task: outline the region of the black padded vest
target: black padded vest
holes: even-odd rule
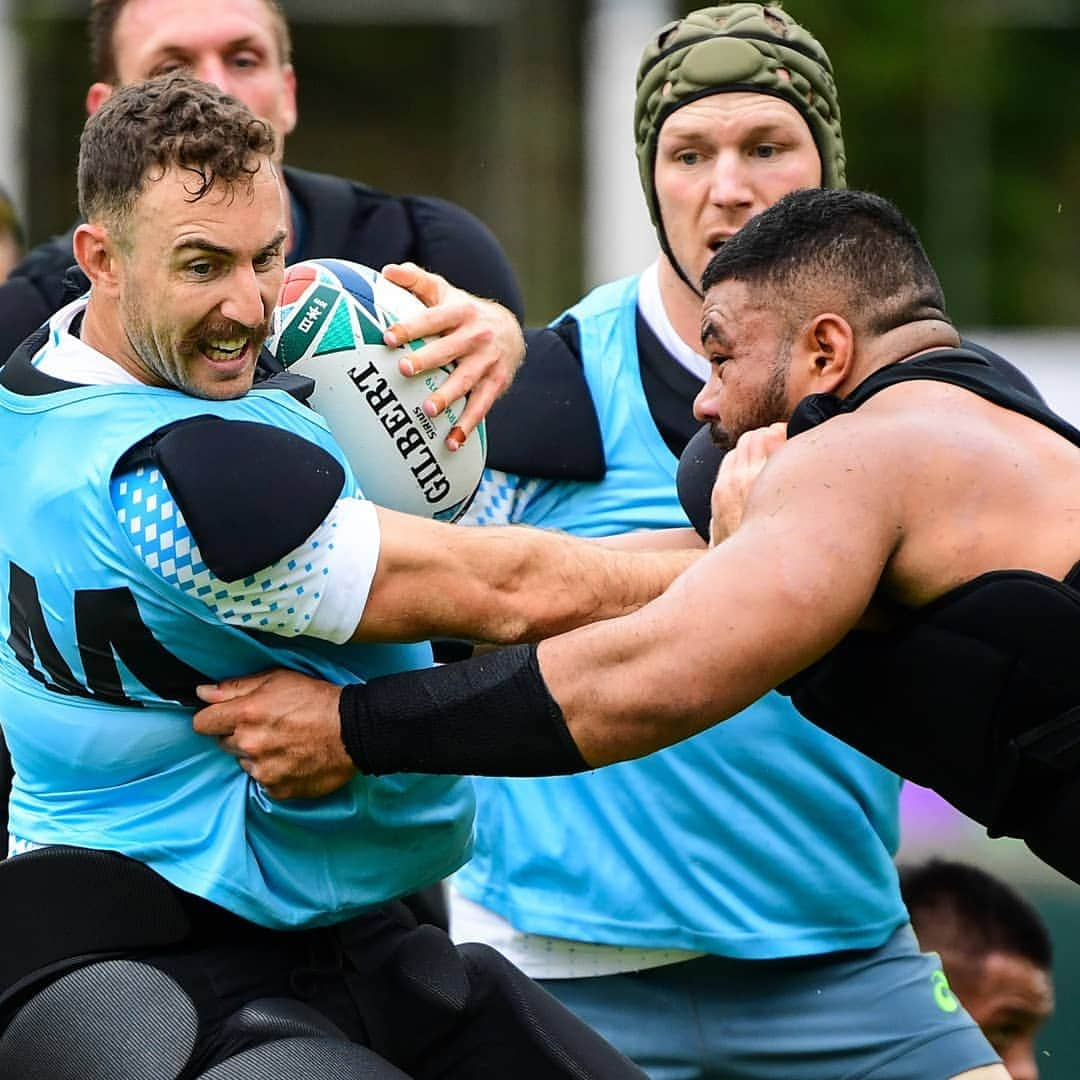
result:
[[[1080,571],[1076,568],[1063,583],[1029,571],[1004,570],[983,574],[912,614],[887,633],[852,632],[828,655],[781,687],[808,719],[899,774],[937,791],[961,811],[986,826],[990,834],[1022,837],[1036,854],[1073,880],[1080,882]],[[1014,388],[976,352],[942,349],[875,372],[844,400],[819,394],[801,402],[788,428],[793,435],[855,408],[887,386],[911,379],[932,379],[961,386],[990,401],[1040,421],[1080,447],[1080,433],[1035,398]]]

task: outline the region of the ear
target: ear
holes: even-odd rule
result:
[[[822,313],[813,317],[800,332],[793,347],[792,378],[799,380],[802,394],[835,392],[845,381],[851,373],[854,361],[855,343],[854,331],[846,319],[836,313]]]
[[[108,83],[96,82],[88,89],[85,103],[87,115],[92,116],[114,92],[114,87]]]
[[[85,223],[77,227],[73,236],[73,249],[76,260],[98,294],[114,297],[118,295],[121,276],[120,258],[115,245],[104,226]]]
[[[296,125],[298,116],[298,109],[296,92],[297,86],[295,71],[291,63],[283,66],[284,95],[283,110],[283,125],[285,130],[278,133],[280,139],[282,140],[293,131]]]

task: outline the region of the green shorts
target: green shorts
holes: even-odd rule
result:
[[[920,953],[910,926],[904,925],[880,948],[785,960],[745,961],[709,956],[629,974],[545,981],[541,984],[657,1080],[943,1080],[969,1069],[1001,1061],[949,989],[936,955]]]

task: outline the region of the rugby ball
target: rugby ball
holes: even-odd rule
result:
[[[349,463],[365,498],[392,509],[452,522],[466,510],[478,486],[486,460],[486,437],[482,423],[458,451],[449,451],[444,440],[461,415],[466,399],[455,400],[439,417],[428,418],[421,407],[426,397],[443,383],[452,368],[447,367],[406,378],[397,368],[402,351],[419,349],[425,342],[418,340],[396,349],[383,344],[383,334],[390,325],[424,310],[423,302],[367,266],[342,260],[317,258],[287,268],[267,347],[287,369],[313,379],[316,387],[309,403],[325,420]]]

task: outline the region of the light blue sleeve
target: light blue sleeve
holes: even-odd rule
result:
[[[529,505],[543,487],[544,481],[494,469],[485,469],[476,494],[467,512],[460,520],[460,524],[485,526],[518,524],[526,521]]]

